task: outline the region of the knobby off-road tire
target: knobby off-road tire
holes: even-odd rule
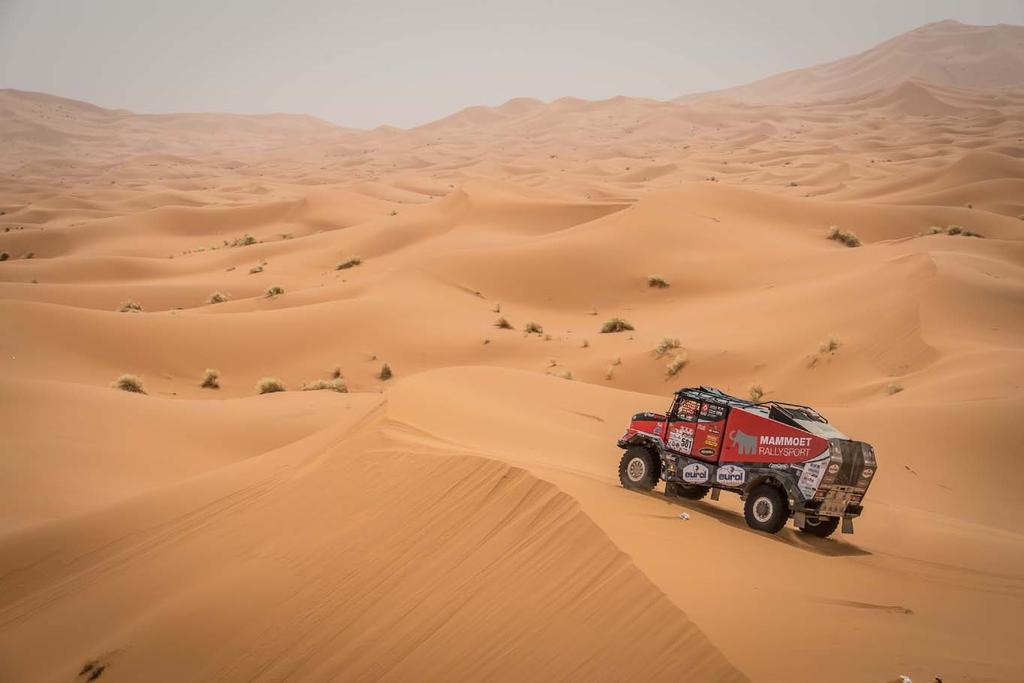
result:
[[[652,490],[656,485],[660,476],[660,458],[643,446],[632,446],[624,451],[619,467],[619,477],[621,485],[626,489],[646,491]]]
[[[710,487],[695,485],[688,485],[677,482],[672,482],[666,485],[666,495],[673,496],[695,501],[703,499],[710,491]]]
[[[776,533],[784,527],[789,517],[788,505],[785,494],[779,489],[773,486],[762,484],[754,488],[748,495],[745,503],[744,514],[747,524],[753,529],[770,533]]]
[[[824,517],[822,518],[809,518],[805,521],[805,525],[802,530],[803,532],[817,537],[824,538],[828,537],[836,531],[840,523],[840,519],[835,517]]]

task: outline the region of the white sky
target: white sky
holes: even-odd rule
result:
[[[421,124],[474,104],[496,105],[519,95],[549,100],[568,95],[593,99],[622,95],[664,98],[736,85],[782,71],[844,57],[923,24],[949,18],[972,24],[1024,23],[1024,0],[865,0],[840,2],[832,0],[699,0],[486,1],[303,0],[0,0],[0,87],[41,91],[137,112],[212,111],[309,113],[346,126],[369,128],[384,123],[406,127]]]

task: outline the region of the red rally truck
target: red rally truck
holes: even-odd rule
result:
[[[791,517],[800,531],[826,538],[841,526],[843,533],[853,533],[853,519],[862,513],[863,499],[877,469],[872,445],[848,438],[811,407],[775,401],[757,403],[731,396],[713,388],[702,386],[677,390],[668,413],[636,413],[617,445],[624,450],[619,467],[620,482],[627,489],[650,491],[664,479],[666,495],[698,500],[709,494],[716,501],[722,490],[738,493],[744,501],[745,520],[751,528],[776,534]]]

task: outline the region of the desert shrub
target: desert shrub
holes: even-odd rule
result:
[[[748,391],[750,400],[755,403],[760,402],[764,395],[764,391],[760,384],[755,384],[750,386]]]
[[[839,348],[841,344],[840,338],[832,334],[827,340],[820,345],[819,349],[821,353],[829,353],[833,352]]]
[[[634,326],[624,319],[618,317],[614,317],[606,321],[602,326],[600,333],[615,333],[628,330],[630,331],[635,329]]]
[[[269,393],[282,392],[286,391],[286,388],[283,382],[276,378],[269,377],[265,377],[258,380],[256,387],[260,395]]]
[[[940,226],[931,226],[929,229],[929,234],[933,235],[945,233],[945,228]]]
[[[669,282],[659,276],[655,275],[649,275],[647,279],[648,286],[652,288],[666,288],[670,286]]]
[[[524,326],[524,333],[529,334],[534,333],[539,334],[543,334],[543,327],[539,324],[535,322],[529,321]]]
[[[571,371],[566,369],[559,373],[557,375],[563,379],[569,380],[573,380],[574,377]]]
[[[5,261],[9,259],[11,255],[7,252],[0,252],[0,261]]]
[[[219,380],[220,374],[218,370],[209,368],[204,371],[203,379],[200,386],[203,388],[216,389],[220,389]]]
[[[620,356],[616,356],[612,361],[611,365],[614,367],[614,366],[618,366],[622,364],[622,361]]]
[[[962,226],[956,225],[952,225],[948,227],[946,232],[950,235],[955,235],[962,234],[963,230]]]
[[[335,378],[328,380],[320,379],[305,383],[301,386],[302,391],[330,390],[340,393],[347,393],[348,389],[345,383],[339,378]]]
[[[688,360],[685,353],[675,355],[673,359],[666,367],[666,374],[669,376],[674,376],[687,364]]]
[[[27,259],[33,259],[35,255],[34,252],[29,251],[25,254],[24,258]]]
[[[229,299],[226,295],[218,291],[213,293],[208,299],[208,303],[212,304],[216,304],[225,302]]]
[[[495,323],[495,326],[501,329],[514,329],[511,323],[504,317],[500,317]]]
[[[121,304],[119,312],[143,312],[143,307],[136,302],[129,301]]]
[[[235,239],[230,245],[236,247],[241,246],[248,246],[256,243],[257,241],[255,237],[247,233],[243,237]]]
[[[249,274],[256,274],[262,272],[263,272],[264,269],[262,265],[258,265],[249,269]]]
[[[828,239],[839,242],[849,247],[857,247],[861,246],[861,242],[859,239],[853,232],[841,229],[836,226],[831,226],[828,235]]]
[[[588,340],[584,338],[581,343],[581,348],[588,348],[589,346],[589,342]]]
[[[378,378],[385,381],[390,379],[393,375],[392,369],[388,363],[384,363],[379,371]]]
[[[391,210],[389,214],[389,216],[394,216],[398,215],[398,211],[396,210]]]
[[[111,386],[124,391],[145,394],[141,378],[132,374],[122,374]]]
[[[501,311],[501,305],[500,303],[496,303],[494,308],[491,310],[495,313],[500,313]]]
[[[330,374],[333,379],[341,379],[343,376],[343,374],[340,366],[335,366]]]
[[[353,256],[341,262],[336,265],[336,270],[342,270],[354,267],[360,265],[362,262],[361,258],[357,256]]]
[[[892,395],[900,392],[904,390],[903,386],[898,383],[889,383],[886,387],[886,391],[887,395]]]
[[[659,358],[661,357],[670,350],[680,348],[681,344],[680,339],[664,337],[655,349],[656,356]]]
[[[265,294],[267,298],[272,298],[276,296],[284,294],[285,290],[279,286],[272,286],[266,290]]]
[[[981,234],[970,230],[964,229],[961,233],[962,236],[984,238]]]

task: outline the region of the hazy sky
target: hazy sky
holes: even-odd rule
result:
[[[281,0],[0,0],[0,86],[41,91],[138,112],[209,111],[310,113],[346,126],[417,125],[473,104],[499,104],[516,95],[551,100],[568,94],[595,100],[622,94],[662,99],[744,83],[774,73],[843,57],[925,23],[950,18],[973,24],[1024,23],[1024,0],[905,0],[836,2],[825,0],[574,1],[458,2]]]

